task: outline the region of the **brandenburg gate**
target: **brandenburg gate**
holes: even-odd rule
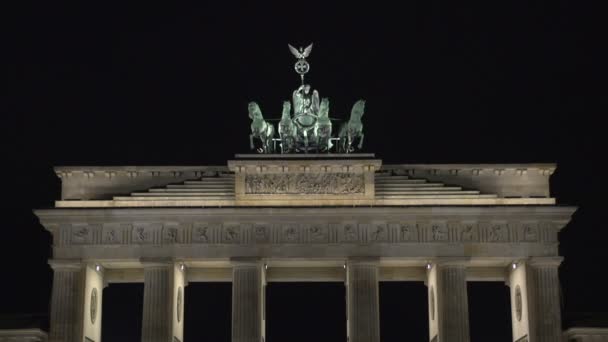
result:
[[[554,342],[562,340],[558,269],[562,259],[558,254],[558,232],[568,223],[575,208],[559,206],[550,195],[549,178],[556,166],[551,164],[413,164],[385,165],[374,154],[352,153],[363,144],[362,120],[364,101],[358,101],[337,135],[332,135],[327,101],[303,82],[310,49],[292,49],[297,58],[296,71],[302,75],[302,86],[293,93],[293,101],[285,103],[278,129],[264,119],[256,103],[249,104],[252,132],[250,143],[260,154],[239,154],[222,166],[184,166],[56,167],[55,171],[62,181],[61,197],[52,208],[34,211],[53,238],[53,259],[49,262],[54,271],[51,307],[50,342],[101,342],[103,288],[110,283],[133,282],[144,283],[142,342],[183,342],[184,307],[190,282],[232,281],[232,342],[265,342],[265,284],[277,281],[343,281],[347,292],[347,334],[349,342],[380,342],[378,282],[383,281],[424,281],[428,290],[429,341],[470,342],[467,291],[467,281],[504,281],[510,288],[513,341]]]

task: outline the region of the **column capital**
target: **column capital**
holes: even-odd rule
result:
[[[142,264],[143,268],[168,268],[173,266],[176,262],[176,261],[170,258],[140,258],[140,263]]]
[[[557,257],[531,257],[527,262],[530,266],[537,267],[559,267],[562,262],[563,262],[564,258],[560,256],[555,256]]]
[[[262,266],[263,264],[261,259],[256,257],[234,257],[230,259],[230,262],[233,267],[255,267]]]
[[[77,271],[81,270],[85,267],[85,263],[84,263],[79,259],[53,259],[48,261],[48,263],[53,270],[58,271],[56,270],[69,271]]]
[[[365,256],[367,257],[349,257],[347,260],[347,264],[350,265],[361,265],[378,266],[379,264],[379,258],[377,257],[369,257]]]
[[[432,263],[442,267],[468,267],[470,264],[470,259],[466,258],[450,257],[440,257],[433,260]]]

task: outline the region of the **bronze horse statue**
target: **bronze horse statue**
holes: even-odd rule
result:
[[[365,100],[358,100],[353,106],[349,121],[345,123],[340,127],[339,136],[339,152],[344,153],[350,153],[354,151],[353,145],[356,139],[358,139],[357,149],[362,149],[364,139],[363,126],[361,119],[364,113],[365,105]]]
[[[316,138],[317,152],[329,152],[332,147],[331,139],[332,129],[332,125],[331,120],[329,117],[329,101],[327,98],[323,98],[320,103],[319,110],[318,118],[316,123],[314,131],[314,135]]]
[[[261,143],[261,147],[257,148],[258,153],[274,153],[274,146],[273,139],[275,135],[275,129],[272,124],[264,120],[260,107],[256,102],[250,102],[248,105],[249,117],[252,121],[251,125],[250,144],[250,148],[254,150],[254,138],[257,138]]]
[[[283,106],[282,116],[278,126],[279,135],[281,140],[281,153],[291,153],[295,151],[296,145],[296,140],[297,128],[292,120],[291,113],[291,103],[288,101],[284,101]]]

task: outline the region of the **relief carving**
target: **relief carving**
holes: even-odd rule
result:
[[[525,223],[523,226],[523,241],[530,242],[536,241],[538,240],[538,236],[537,227],[533,224],[529,223]]]
[[[521,321],[522,317],[522,307],[523,309],[522,300],[522,296],[521,289],[519,285],[517,285],[515,291],[515,304],[516,318],[518,322]]]
[[[245,177],[245,194],[333,194],[337,195],[356,194],[363,194],[365,190],[364,174],[340,173],[328,173],[312,174],[302,173],[300,174],[264,174],[260,175],[248,174]]]
[[[210,227],[206,225],[202,225],[194,228],[193,233],[193,239],[195,242],[204,243],[208,243],[210,240],[209,235]]]
[[[358,239],[357,228],[356,224],[345,224],[343,230],[343,240],[347,242],[357,241]]]
[[[464,242],[470,242],[476,240],[476,235],[475,224],[471,223],[464,223],[461,229],[461,241]]]
[[[435,241],[447,241],[448,239],[448,227],[442,224],[432,224],[431,226],[432,240]]]
[[[152,238],[152,235],[148,228],[140,226],[133,228],[133,237],[132,237],[134,242],[139,244],[143,243],[147,243],[151,242]]]
[[[265,243],[269,241],[269,230],[267,226],[263,225],[255,225],[253,229],[254,241],[257,243]]]
[[[98,305],[98,300],[97,289],[93,288],[91,292],[90,299],[90,311],[89,311],[91,323],[95,325],[97,315]]]
[[[488,241],[491,242],[506,242],[507,240],[507,229],[505,225],[498,224],[495,224],[491,225],[488,231]]]
[[[381,224],[377,224],[377,225],[372,226],[370,232],[370,240],[374,242],[384,242],[388,240],[388,231],[386,225]]]
[[[178,229],[175,227],[168,227],[163,230],[163,240],[168,243],[177,243],[178,241]]]
[[[108,229],[109,230],[104,231],[103,239],[104,243],[110,244],[114,244],[119,242],[118,239],[118,235],[116,229],[112,228]]]
[[[313,224],[309,229],[310,233],[310,237],[312,242],[327,242],[328,237],[327,236],[327,228],[320,224]]]
[[[406,242],[411,241],[415,241],[417,237],[416,238],[417,227],[415,223],[402,223],[398,225],[400,237],[400,241]]]
[[[298,242],[298,230],[296,225],[287,225],[287,226],[283,228],[283,241],[286,242],[291,243]]]
[[[240,234],[240,227],[238,226],[228,226],[224,228],[224,232],[223,237],[224,237],[223,241],[226,243],[235,243],[239,242]]]
[[[86,226],[82,225],[84,226],[74,226],[72,229],[72,243],[77,244],[86,244],[91,243],[92,239],[92,232],[90,226]]]

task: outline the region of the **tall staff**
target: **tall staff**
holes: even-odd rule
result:
[[[301,84],[304,85],[304,77],[306,73],[310,70],[310,66],[306,59],[310,54],[312,49],[313,44],[312,43],[305,48],[301,47],[300,46],[299,50],[292,46],[293,45],[288,44],[288,46],[293,55],[298,59],[294,66],[295,71],[300,75],[301,79]]]

